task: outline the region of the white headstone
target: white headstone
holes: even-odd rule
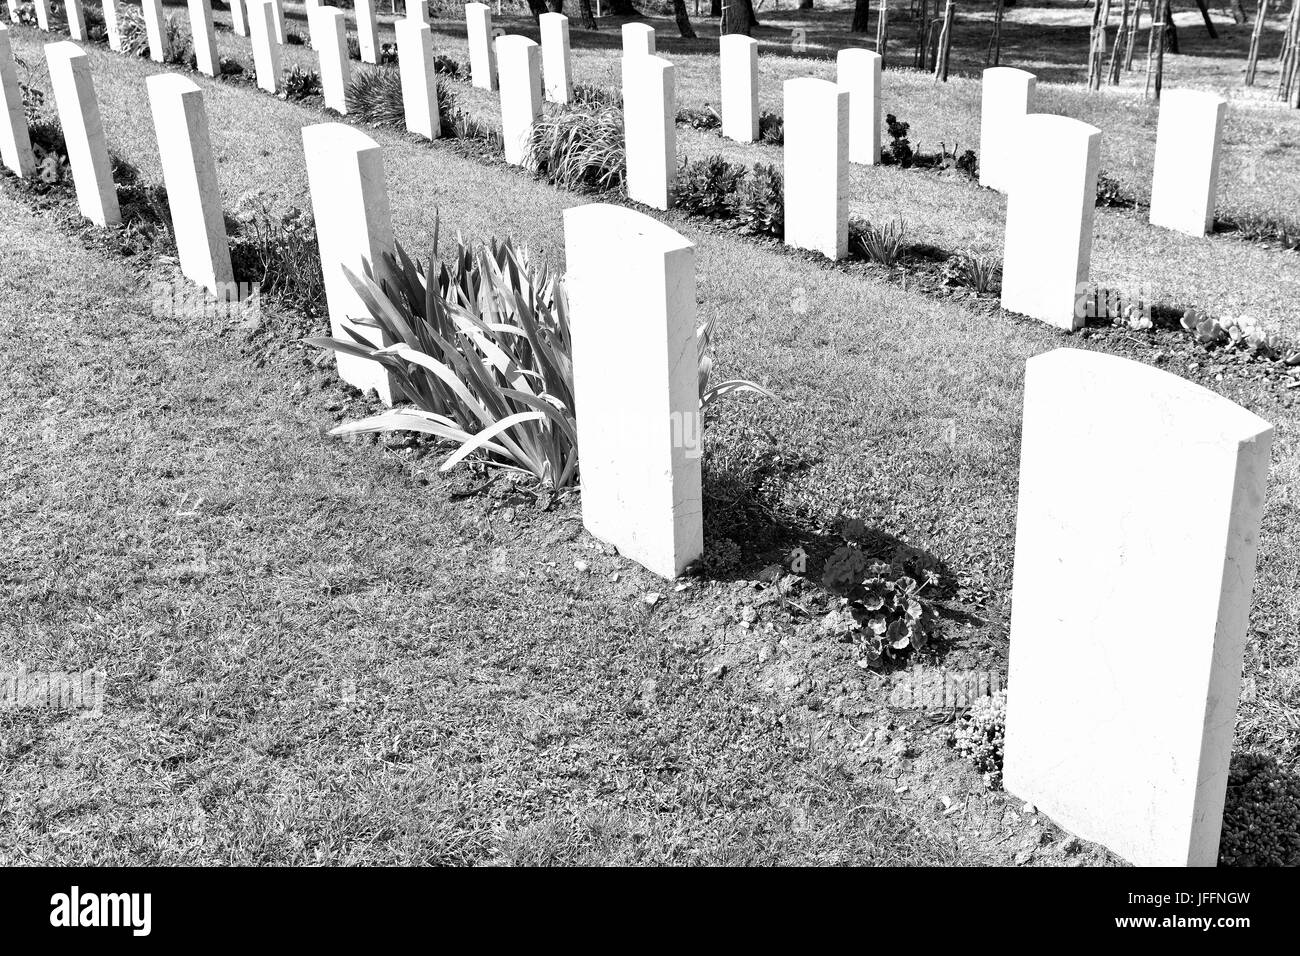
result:
[[[237,35],[247,37],[250,33],[246,0],[230,0],[230,6],[233,32]]]
[[[7,8],[10,22],[16,23],[19,22],[19,8],[21,4],[21,0],[7,0]]]
[[[590,533],[657,574],[670,578],[679,574],[703,552],[700,423],[696,329],[695,246],[661,222],[620,205],[591,204],[565,210],[566,287],[569,305],[578,442],[581,453],[583,522]]]
[[[305,8],[308,30],[309,43],[312,49],[319,52],[319,47],[315,32],[315,19],[317,12],[321,10],[325,5],[321,0],[305,0]],[[329,34],[331,40],[333,35]],[[327,21],[327,28],[329,24]]]
[[[408,17],[397,21],[395,25],[400,76],[405,115],[406,129],[430,139],[439,138],[441,132],[431,26],[421,20]]]
[[[784,87],[784,181],[785,243],[792,247],[817,251],[832,259],[842,259],[848,252],[848,188],[849,92],[830,81],[809,77],[786,80]]]
[[[429,23],[429,0],[406,0],[404,7],[406,18],[416,20],[421,23]]]
[[[274,24],[276,41],[282,46],[286,43],[286,27],[283,0],[271,0],[274,13]]]
[[[492,31],[492,13],[486,4],[476,2],[465,5],[472,86],[494,91],[497,87],[496,69]]]
[[[35,10],[39,30],[50,32],[50,17],[49,0],[34,0]]]
[[[221,298],[233,298],[234,281],[215,162],[210,141],[208,119],[200,88],[181,74],[158,74],[146,79],[181,271],[190,279]]]
[[[983,70],[981,101],[981,127],[978,159],[980,185],[1007,193],[1015,179],[1014,165],[1026,145],[1016,139],[1018,123],[1032,110],[1037,78],[1027,71],[1006,67],[995,67]]]
[[[654,55],[656,51],[656,34],[654,28],[644,23],[628,23],[622,25],[621,34],[623,55],[636,54],[647,54]]]
[[[35,162],[26,121],[21,90],[17,77],[8,28],[0,24],[0,161],[15,174],[25,178],[35,173]]]
[[[1104,845],[1138,866],[1210,866],[1216,862],[1272,434],[1269,423],[1193,383],[1143,364],[1098,352],[1060,348],[1027,362],[1012,603],[1004,771],[1005,790],[1039,808],[1068,830]]]
[[[281,68],[281,48],[275,37],[275,14],[273,0],[248,0],[248,11],[250,31],[257,85],[266,92],[275,93],[279,92]]]
[[[191,39],[198,71],[212,77],[220,75],[219,60],[211,4],[211,0],[187,0],[191,32]]]
[[[569,17],[559,13],[545,13],[540,16],[540,30],[546,100],[558,103],[569,103],[572,92],[572,79],[570,59]]]
[[[111,49],[118,52],[122,51],[122,43],[117,11],[117,0],[102,0],[102,6],[105,22],[108,44]],[[237,0],[232,0],[232,10],[234,4]]]
[[[375,4],[375,0],[355,0],[355,11],[357,22],[358,41],[360,50],[360,57],[363,63],[377,64],[379,47]]]
[[[541,114],[540,47],[529,38],[517,35],[497,37],[495,50],[499,83],[504,153],[508,164],[523,165],[529,131]]]
[[[87,32],[85,16],[82,0],[65,0],[65,6],[70,38],[77,41],[85,41],[87,37]]]
[[[161,0],[142,0],[142,11],[146,29],[146,35],[151,59],[156,62],[165,62],[168,51],[168,41],[165,28],[166,20],[162,7]]]
[[[840,51],[837,56],[837,85],[849,92],[850,112],[849,157],[851,163],[870,165],[879,164],[881,154],[881,90],[882,58],[877,52],[855,48]]]
[[[346,38],[346,16],[342,11],[331,6],[319,6],[311,12],[309,26],[317,49],[325,106],[343,115],[347,114],[346,92],[350,79],[350,62]]]
[[[64,135],[80,210],[85,217],[100,226],[115,225],[121,222],[119,205],[89,61],[85,53],[70,40],[45,45],[45,52],[60,122]]]
[[[349,319],[370,314],[343,271],[345,267],[357,276],[368,275],[380,282],[392,277],[382,255],[395,251],[381,147],[359,130],[339,122],[308,126],[302,129],[308,177],[333,337],[353,341],[344,328],[352,328],[379,347],[389,345],[378,329],[354,325]],[[381,400],[390,406],[393,401],[393,384],[386,370],[379,364],[363,358],[336,354],[340,379],[363,391],[375,389]]]
[[[1072,331],[1084,325],[1084,311],[1081,304],[1089,276],[1097,176],[1100,162],[1101,131],[1087,124],[1064,116],[1030,113],[1013,132],[1021,154],[1016,179],[1008,195],[1001,300],[1002,307]]]
[[[663,58],[646,54],[623,57],[623,88],[627,192],[630,199],[654,208],[666,210],[672,205],[676,173],[675,72],[673,64]]]
[[[1190,90],[1165,90],[1161,97],[1151,195],[1150,220],[1152,224],[1200,237],[1213,229],[1222,134],[1226,117],[1227,101],[1216,93]]]
[[[758,139],[759,130],[758,81],[758,42],[753,38],[739,34],[728,34],[720,36],[720,91],[722,122],[722,135],[739,142],[752,142]]]

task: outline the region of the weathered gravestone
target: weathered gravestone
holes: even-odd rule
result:
[[[346,329],[350,327],[378,347],[389,345],[379,330],[354,324],[351,319],[370,315],[368,309],[345,274],[345,268],[358,277],[368,275],[380,283],[391,275],[383,256],[395,250],[381,147],[358,129],[337,122],[304,127],[303,136],[309,186],[318,240],[332,335],[344,341],[353,341]],[[365,358],[336,353],[340,379],[363,391],[374,389],[385,405],[393,403],[393,383],[384,367]]]
[[[84,42],[87,38],[87,31],[85,15],[82,0],[65,0],[65,8],[68,24],[69,35],[72,40]]]
[[[309,14],[313,42],[317,49],[324,101],[326,106],[343,115],[348,113],[346,93],[350,78],[350,62],[346,39],[346,15],[340,10],[330,6],[320,5]]]
[[[1019,124],[1032,109],[1036,87],[1036,76],[1025,71],[1006,67],[993,67],[983,71],[981,98],[981,119],[979,157],[979,180],[981,185],[1007,193],[1015,179],[1015,164],[1028,145],[1018,138]]]
[[[437,139],[441,134],[431,27],[422,20],[408,17],[397,21],[395,28],[399,56],[398,60],[403,99],[406,129],[430,139]]]
[[[237,35],[246,37],[250,35],[247,10],[247,0],[230,0],[230,6],[233,32]]]
[[[146,79],[181,271],[190,279],[221,298],[233,298],[234,281],[215,162],[210,141],[209,124],[200,87],[180,74],[159,74]]]
[[[34,0],[35,11],[39,30],[46,32],[50,32],[50,26],[51,20],[49,4],[51,0]]]
[[[248,0],[248,9],[251,39],[257,83],[260,88],[271,93],[277,93],[279,89],[281,68],[281,47],[275,38],[274,22],[275,14],[272,0]]]
[[[497,87],[497,81],[492,30],[492,16],[489,7],[482,3],[469,3],[465,5],[471,72],[471,82],[473,86],[494,91]]]
[[[117,11],[117,0],[102,0],[102,9],[104,17],[108,44],[111,49],[118,52],[122,51],[122,42]],[[240,0],[231,0],[233,12],[234,4]]]
[[[878,53],[862,49],[846,49],[837,54],[837,85],[849,92],[850,113],[849,162],[866,165],[879,164],[881,154],[881,90],[882,58]]]
[[[848,191],[849,92],[826,80],[804,77],[785,81],[784,87],[784,182],[785,242],[792,247],[817,251],[832,259],[844,258],[848,248]]]
[[[621,30],[622,51],[624,56],[631,54],[647,54],[654,55],[656,51],[656,34],[654,29],[645,23],[628,23],[622,25]]]
[[[1069,330],[1081,328],[1086,317],[1082,303],[1088,283],[1097,177],[1100,160],[1101,131],[1087,124],[1058,115],[1032,114],[1021,120],[1015,134],[1021,144],[1022,161],[1007,202],[1001,305],[1005,308]]]
[[[590,533],[657,574],[674,578],[703,552],[700,425],[696,331],[695,246],[662,223],[621,205],[591,204],[568,209],[564,213],[567,272],[564,280],[569,302],[578,442],[581,451],[583,523]]]
[[[89,62],[85,53],[70,40],[45,45],[45,52],[60,123],[62,127],[80,209],[83,216],[100,226],[116,225],[121,222],[119,205]]]
[[[740,34],[728,34],[720,37],[720,93],[723,136],[741,142],[752,142],[758,139],[759,131],[757,40]]]
[[[558,103],[569,103],[572,92],[572,79],[570,57],[570,38],[568,17],[559,13],[545,13],[539,17],[546,100]]]
[[[522,166],[526,153],[529,131],[541,114],[540,46],[525,36],[509,35],[496,38],[496,51],[504,152],[507,163]]]
[[[26,178],[34,174],[36,167],[24,111],[21,89],[17,77],[8,28],[0,24],[0,161],[16,175]]]
[[[1191,90],[1165,90],[1161,97],[1152,185],[1149,221],[1153,224],[1195,236],[1202,236],[1213,229],[1222,136],[1227,110],[1227,100],[1215,93]]]
[[[1137,865],[1213,865],[1216,861],[1272,433],[1270,425],[1242,408],[1184,379],[1133,361],[1097,352],[1062,348],[1027,361],[1011,620],[1004,782],[1007,791],[1035,805],[1075,834],[1101,843]]]
[[[654,208],[666,210],[671,206],[676,173],[675,104],[674,65],[662,58],[644,54],[623,57],[623,98],[626,165],[626,185],[629,198]]]
[[[211,4],[211,0],[187,0],[193,49],[197,70],[211,77],[219,76],[219,60]]]

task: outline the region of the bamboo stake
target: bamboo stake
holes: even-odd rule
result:
[[[947,0],[941,31],[938,43],[938,50],[936,58],[935,74],[936,80],[947,83],[949,57],[952,39],[952,32],[956,0]]]
[[[1253,86],[1255,82],[1261,37],[1267,14],[1269,0],[1259,0],[1256,18],[1250,42],[1244,85],[1248,87]]]
[[[996,0],[993,34],[990,40],[989,50],[986,54],[985,65],[997,67],[1000,63],[1001,32],[1004,12],[1004,0]]]
[[[1123,0],[1120,24],[1116,36],[1114,46],[1112,50],[1109,71],[1109,85],[1118,85],[1120,81],[1121,64],[1120,51],[1129,28],[1130,6],[1130,0]]]
[[[1124,68],[1126,72],[1133,69],[1132,64],[1137,36],[1139,32],[1143,7],[1142,0],[1137,0],[1134,12],[1134,17],[1128,36]],[[1154,7],[1154,0],[1149,1]]]

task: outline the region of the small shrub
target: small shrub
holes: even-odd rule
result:
[[[399,60],[399,55],[396,43],[388,43],[386,42],[381,44],[377,56],[379,65],[397,65]]]
[[[734,215],[737,229],[743,233],[780,239],[784,239],[784,192],[782,175],[774,166],[767,164],[755,164],[742,180],[734,201]]]
[[[230,250],[236,281],[259,284],[261,295],[278,300],[308,315],[324,314],[325,308],[325,290],[313,217],[295,204],[280,211],[266,192],[259,190],[241,196],[232,217],[230,232]]]
[[[589,106],[622,109],[623,99],[620,91],[584,83],[575,83],[572,89],[569,106]]]
[[[285,31],[285,43],[288,45],[305,45],[305,38],[300,34],[294,31]]]
[[[405,111],[399,70],[373,68],[354,71],[345,94],[346,104],[350,115],[372,125],[405,129]]]
[[[903,168],[908,168],[912,165],[914,154],[908,135],[910,128],[910,124],[900,122],[893,113],[886,115],[886,129],[891,141],[889,145],[882,151],[881,160],[882,165],[898,165]]]
[[[1180,319],[1181,327],[1192,335],[1197,343],[1206,347],[1245,351],[1252,356],[1269,361],[1279,361],[1288,366],[1300,366],[1300,350],[1291,347],[1277,335],[1268,333],[1261,329],[1253,318],[1245,316],[1233,317],[1214,317],[1202,310],[1188,309]]]
[[[118,5],[118,25],[122,46],[122,51],[125,55],[146,58],[151,56],[146,26],[143,16],[135,10]],[[185,33],[175,16],[166,16],[163,25],[164,62],[173,65],[185,65],[191,61],[191,44],[189,35]]]
[[[1223,219],[1224,224],[1233,229],[1241,239],[1273,245],[1285,250],[1300,250],[1300,224],[1269,215],[1248,213],[1237,216],[1230,216]]]
[[[464,78],[468,72],[460,62],[452,58],[442,54],[437,54],[434,60],[434,68],[436,73],[456,79]]]
[[[44,190],[63,184],[71,184],[71,172],[67,150],[61,126],[55,117],[43,117],[29,123],[29,135],[33,152],[36,162],[36,180]]]
[[[1233,760],[1229,772],[1219,855],[1219,864],[1234,866],[1300,866],[1300,777],[1285,771],[1273,758],[1260,754],[1247,754]]]
[[[291,70],[287,71],[284,77],[282,97],[287,100],[299,101],[322,93],[322,82],[318,71],[306,69],[296,64]]]
[[[1121,184],[1118,180],[1103,171],[1099,173],[1097,181],[1096,198],[1096,206],[1119,208],[1133,208],[1136,204],[1136,199]]]
[[[950,258],[947,262],[945,270],[945,279],[947,284],[967,288],[979,294],[995,293],[999,291],[1001,286],[1001,260],[995,256],[986,255],[982,256],[971,253],[961,253]]]
[[[674,195],[677,206],[689,215],[715,219],[726,219],[734,216],[737,191],[746,174],[744,166],[731,163],[716,155],[703,160],[684,162],[677,177]]]
[[[850,224],[849,248],[850,254],[889,267],[896,265],[902,257],[906,249],[906,228],[903,222],[895,220],[883,226],[878,226],[870,222],[854,222]]]
[[[222,78],[242,76],[245,72],[245,68],[240,62],[232,57],[224,56],[220,56],[218,63],[219,76]]]
[[[982,775],[985,783],[991,789],[1001,788],[1005,731],[1007,691],[1003,690],[990,696],[981,698],[972,705],[955,730],[950,741],[960,755],[972,763]]]
[[[591,101],[548,111],[529,131],[525,160],[526,166],[554,185],[578,192],[602,192],[622,188],[626,172],[626,160],[622,111],[617,108]]]
[[[823,621],[823,627],[841,636],[850,637],[856,646],[859,666],[866,668],[885,660],[895,660],[912,651],[921,651],[929,644],[938,615],[923,591],[940,580],[934,571],[928,571],[922,584],[894,565],[869,558],[856,542],[848,541],[827,558],[823,573],[823,585],[830,593],[841,596],[841,607],[831,611]]]
[[[416,265],[400,247],[386,258],[391,281],[379,284],[370,276],[352,276],[352,284],[367,306],[369,316],[356,318],[357,325],[382,329],[395,346],[376,350],[354,334],[350,340],[325,337],[308,338],[308,344],[380,362],[394,376],[402,395],[414,407],[398,408],[333,429],[335,435],[401,430],[418,431],[456,442],[459,447],[441,467],[445,471],[476,452],[487,455],[487,463],[524,472],[557,489],[570,486],[577,478],[578,462],[568,309],[562,283],[549,269],[506,240],[468,245],[460,239],[451,262],[438,268],[431,256],[427,269]],[[726,382],[709,388],[707,350],[711,328],[707,325],[697,332],[701,362],[699,376],[701,409],[722,395],[741,390],[766,391],[750,382]]]
[[[684,107],[679,110],[676,117],[676,124],[704,131],[719,129],[722,124],[720,115],[707,105],[703,108],[696,108]]]
[[[771,145],[779,146],[784,144],[784,120],[782,115],[773,113],[769,111],[763,111],[759,118],[759,141]]]

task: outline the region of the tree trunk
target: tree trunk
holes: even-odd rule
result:
[[[563,13],[563,0],[547,0],[547,5],[549,12],[558,13]]]
[[[528,0],[528,6],[535,20],[538,20],[542,14],[549,12],[546,0]]]
[[[598,27],[593,13],[592,0],[579,0],[580,20],[581,26],[585,29],[596,30]]]
[[[1001,34],[1005,4],[1004,0],[996,0],[993,29],[988,50],[987,49],[985,64],[995,67],[1000,65]]]
[[[799,10],[810,10],[814,8],[813,0],[799,0],[798,7]]]
[[[752,0],[726,0],[723,6],[721,29],[721,34],[733,34],[752,35],[753,28],[759,24],[754,11]]]
[[[1164,27],[1162,34],[1163,39],[1162,52],[1166,51],[1175,54],[1180,53],[1179,48],[1176,27],[1173,17],[1172,10],[1168,0],[1164,1],[1164,15],[1163,19]],[[1157,78],[1158,80],[1162,72],[1163,57],[1159,57]],[[1159,97],[1159,83],[1157,83],[1157,100]]]
[[[681,38],[696,40],[697,36],[690,22],[685,0],[673,0],[673,6],[674,14]]]
[[[640,17],[641,13],[634,5],[632,0],[610,0],[607,9],[608,13],[617,16]]]
[[[722,4],[722,0],[711,0],[709,17],[721,18],[723,9]]]
[[[856,33],[869,33],[869,28],[868,24],[870,12],[870,0],[856,0],[853,19],[852,18],[851,32]]]
[[[1268,5],[1268,0],[1259,0],[1256,19],[1252,33],[1248,55],[1245,79],[1245,86],[1253,86],[1255,81],[1260,42],[1267,15]]]

